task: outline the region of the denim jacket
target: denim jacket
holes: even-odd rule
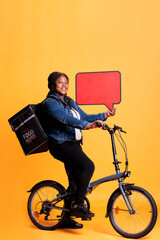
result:
[[[62,143],[68,141],[76,141],[75,136],[75,128],[84,129],[86,129],[88,123],[94,122],[96,120],[101,120],[105,121],[106,120],[105,113],[93,114],[86,114],[77,104],[74,100],[70,99],[71,100],[70,104],[72,108],[79,112],[80,116],[80,120],[74,117],[71,111],[71,110],[65,101],[58,95],[54,93],[54,94],[47,95],[49,96],[44,100],[43,106],[46,113],[45,115],[45,119],[47,127],[47,133],[48,137],[52,139],[52,141],[59,143]],[[51,98],[52,96],[57,99],[55,99]]]

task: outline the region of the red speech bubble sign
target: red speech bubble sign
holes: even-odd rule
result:
[[[78,73],[76,76],[76,100],[78,104],[105,104],[110,110],[113,108],[113,104],[117,104],[120,103],[121,99],[121,76],[120,72],[116,71],[111,71],[109,72],[104,72],[84,73]]]

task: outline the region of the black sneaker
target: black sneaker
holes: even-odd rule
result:
[[[84,204],[79,204],[81,205],[72,205],[72,215],[76,216],[78,218],[91,218],[95,216],[95,214],[90,211],[86,208]]]
[[[68,219],[59,227],[62,228],[75,229],[79,229],[83,228],[83,224],[81,224],[77,222],[72,219]]]

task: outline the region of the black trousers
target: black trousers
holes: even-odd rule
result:
[[[79,203],[83,203],[88,185],[93,174],[94,170],[94,164],[86,155],[83,151],[79,142],[71,142],[71,141],[60,144],[56,144],[51,141],[49,141],[49,150],[53,157],[61,161],[65,164],[65,168],[69,179],[69,181],[74,181],[76,185],[77,189],[76,194],[76,202]]]

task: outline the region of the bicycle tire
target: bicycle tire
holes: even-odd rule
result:
[[[109,201],[110,203],[109,211],[108,213],[110,221],[113,227],[118,233],[124,237],[128,238],[132,238],[135,239],[143,237],[149,233],[153,228],[155,225],[157,218],[157,207],[155,202],[153,198],[145,189],[135,186],[128,186],[124,188],[127,190],[126,192],[129,196],[133,205],[135,212],[134,214],[130,214],[127,207],[122,195],[120,189],[116,190],[112,195]]]
[[[51,206],[52,208],[52,204],[48,203],[53,199],[57,197],[59,195],[64,193],[64,188],[59,185],[61,184],[56,184],[56,182],[43,182],[39,184],[37,184],[37,185],[32,191],[29,197],[27,207],[29,216],[34,225],[43,230],[54,230],[61,226],[68,216],[68,212],[65,211],[60,209],[50,208]],[[55,202],[55,206],[63,208],[67,208],[67,199],[62,199],[62,200],[56,203]],[[46,203],[51,205],[47,208],[43,209],[45,203]]]

